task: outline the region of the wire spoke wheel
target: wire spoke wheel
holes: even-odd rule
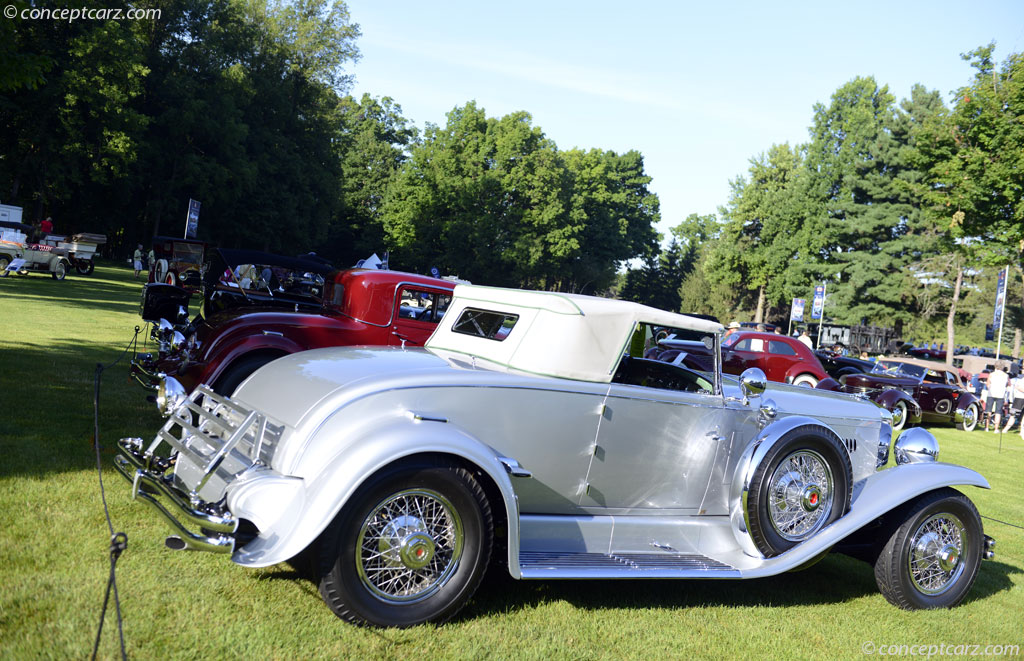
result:
[[[468,602],[479,584],[489,562],[493,542],[494,526],[490,505],[483,487],[470,470],[427,457],[385,467],[365,482],[351,498],[319,540],[319,590],[326,603],[337,616],[355,624],[389,627],[407,627],[428,622],[440,623],[449,620]]]
[[[820,529],[829,518],[831,512],[833,488],[833,478],[831,469],[823,457],[815,451],[801,450],[788,455],[778,466],[770,478],[768,513],[772,526],[781,537],[789,541],[800,541]]]
[[[964,563],[959,561],[963,555],[966,535],[965,527],[959,518],[949,513],[941,513],[932,516],[922,523],[915,532],[911,540],[911,550],[907,558],[910,578],[915,588],[924,594],[935,595],[943,593],[953,585],[964,571]]]
[[[458,568],[465,543],[461,519],[452,504],[440,493],[426,489],[409,489],[395,494],[376,506],[362,524],[358,539],[357,572],[364,586],[377,597],[385,601],[408,602],[425,598],[443,586]]]
[[[889,602],[905,610],[948,608],[960,603],[970,590],[978,574],[984,543],[984,534],[981,519],[973,503],[964,495],[950,488],[942,488],[922,495],[910,502],[901,514],[905,517],[893,531],[875,561],[874,573],[879,589]]]

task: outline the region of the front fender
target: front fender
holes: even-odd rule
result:
[[[773,575],[796,568],[824,552],[870,523],[914,498],[942,487],[966,485],[989,489],[989,485],[985,478],[975,471],[958,465],[943,463],[919,463],[896,466],[873,474],[855,486],[855,496],[848,513],[822,530],[812,538],[777,556],[764,560],[749,558],[742,559],[740,569],[742,578],[753,578]]]
[[[261,334],[248,336],[239,341],[217,345],[202,361],[205,366],[201,375],[197,376],[196,383],[202,383],[213,384],[236,360],[255,352],[272,352],[283,355],[291,354],[307,349],[291,339],[279,334]]]
[[[902,401],[906,405],[908,417],[907,424],[918,424],[921,420],[921,408],[915,399],[903,391],[898,389],[886,389],[876,394],[872,399],[875,402],[891,412],[897,403]]]
[[[800,427],[812,425],[826,428],[835,433],[832,429],[818,420],[805,416],[789,416],[768,424],[742,454],[735,470],[730,491],[730,527],[737,542],[746,554],[755,557],[762,557],[749,534],[749,523],[747,507],[749,488],[757,467],[775,444],[787,433]]]
[[[518,578],[519,561],[518,557],[519,543],[518,506],[510,478],[498,455],[492,448],[453,425],[440,420],[422,419],[403,414],[363,430],[361,436],[344,443],[342,450],[333,456],[318,473],[303,480],[303,488],[293,494],[290,506],[279,509],[274,530],[262,530],[260,536],[234,552],[231,560],[244,566],[263,567],[289,559],[310,545],[333,520],[360,486],[372,475],[386,466],[415,455],[447,455],[475,465],[493,481],[501,493],[508,522],[509,569]],[[250,492],[261,487],[256,479],[239,486],[239,492],[228,491],[228,509],[237,517],[256,521],[261,519],[262,512],[248,511],[245,504],[261,500],[252,496]],[[335,430],[322,429],[317,433],[331,433]]]

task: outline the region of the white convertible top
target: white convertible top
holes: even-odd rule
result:
[[[635,303],[583,295],[509,289],[460,284],[455,287],[453,299],[443,319],[426,344],[428,348],[469,354],[513,369],[544,375],[596,382],[610,382],[638,322],[717,334],[724,329],[716,322],[660,310]],[[509,333],[501,341],[451,330],[466,308],[518,316]]]

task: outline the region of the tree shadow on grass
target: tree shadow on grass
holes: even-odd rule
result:
[[[42,345],[29,342],[0,346],[0,392],[3,398],[3,413],[0,418],[0,477],[19,475],[37,477],[95,466],[93,401],[97,363],[110,364],[120,358],[120,362],[104,371],[101,382],[99,411],[100,443],[108,465],[117,439],[126,436],[153,437],[163,422],[153,405],[146,400],[147,393],[129,378],[128,369],[131,352],[111,348],[109,344],[74,338],[61,338]]]
[[[12,303],[20,302],[29,304],[46,303],[89,310],[122,313],[133,313],[137,311],[141,294],[141,281],[138,288],[105,281],[88,281],[87,277],[75,280],[55,281],[31,275],[27,276],[8,276],[0,280],[0,297]]]

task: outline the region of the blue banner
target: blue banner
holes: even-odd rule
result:
[[[820,319],[822,318],[825,295],[825,285],[820,285],[815,287],[811,313],[811,319]]]
[[[198,221],[200,210],[200,202],[190,198],[189,203],[185,236],[186,239],[192,238],[196,238],[197,232]]]
[[[803,321],[805,305],[806,303],[805,299],[794,298],[792,301],[790,321]]]
[[[1007,283],[1008,267],[1000,271],[998,276],[996,298],[993,322],[993,327],[996,333],[1000,332],[1002,318],[1005,305],[1006,283]]]

